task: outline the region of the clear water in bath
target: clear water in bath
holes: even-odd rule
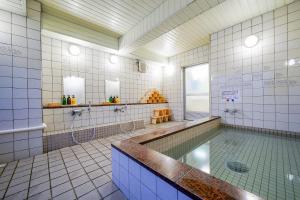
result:
[[[277,136],[257,132],[233,129],[229,128],[224,128],[215,130],[199,136],[180,145],[174,147],[163,153],[178,160],[203,171],[243,189],[253,193],[265,199],[290,200],[296,199],[300,200],[300,139]]]

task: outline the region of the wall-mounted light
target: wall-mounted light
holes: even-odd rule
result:
[[[288,65],[291,66],[295,65],[296,63],[295,59],[291,59],[288,61]]]
[[[80,50],[79,46],[71,44],[69,47],[69,53],[74,56],[78,56],[80,54]]]
[[[110,55],[110,61],[112,64],[116,64],[118,61],[118,57],[115,55]]]
[[[255,46],[258,42],[258,37],[255,35],[251,35],[249,36],[245,39],[244,43],[247,48],[251,48]]]
[[[172,64],[170,64],[164,67],[164,72],[166,76],[172,76],[175,72],[175,66]]]

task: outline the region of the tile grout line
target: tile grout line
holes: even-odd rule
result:
[[[76,199],[78,199],[77,195],[75,191],[75,187],[74,187],[68,172],[67,167],[65,163],[64,157],[63,156],[60,150],[58,150],[60,155],[62,159],[62,161],[67,173],[66,173],[69,179],[69,181],[72,187],[72,189],[64,192],[56,196],[57,197],[72,190],[75,195]],[[62,184],[67,183],[65,182],[60,184],[56,186],[54,187],[56,187]],[[51,178],[50,180],[50,185],[51,183]],[[52,192],[52,187],[51,189],[51,194]],[[53,196],[52,198],[54,198]],[[50,176],[50,173],[49,174]]]
[[[100,196],[100,198],[104,199],[103,198],[101,194],[98,190],[98,189],[91,178],[89,177],[87,172],[79,159],[72,148],[71,149],[75,156],[79,161],[79,163],[85,172],[89,179],[92,183],[95,188],[95,189]],[[87,153],[88,153],[84,148],[80,145],[83,150]],[[88,192],[87,193],[82,195],[83,196],[87,194],[92,191],[94,190],[92,190]],[[102,168],[101,165],[100,168]],[[105,173],[104,175],[106,175]],[[81,185],[83,185],[82,183]],[[75,191],[75,188],[74,189]],[[77,194],[76,195],[77,197]]]
[[[50,163],[49,154],[47,153],[46,152],[47,158],[48,164],[47,162],[48,170],[49,170],[48,173],[49,182],[50,190],[50,194],[51,200],[53,198],[52,189],[51,183],[50,168]]]
[[[20,160],[18,160],[14,169],[11,177],[8,184],[5,192],[3,196],[3,200],[6,196],[6,194],[8,190],[10,184],[13,178],[13,174],[14,175],[18,165],[19,161]]]
[[[30,188],[31,184],[31,180],[32,176],[33,166],[35,158],[34,156],[32,159],[30,174],[29,182],[28,185],[26,199],[30,198],[29,197],[29,193],[31,186]]]

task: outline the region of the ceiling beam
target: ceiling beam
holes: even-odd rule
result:
[[[82,40],[94,43],[101,46],[115,50],[118,50],[118,39],[102,33],[71,22],[61,18],[62,17],[53,16],[46,13],[42,13],[42,29],[48,30],[49,31],[54,32]]]
[[[130,53],[134,51],[143,46],[149,42],[170,31],[176,27],[184,23],[198,15],[219,4],[226,0],[167,0],[163,3],[150,14],[128,31],[127,33],[120,37],[119,42],[119,51],[123,53]]]

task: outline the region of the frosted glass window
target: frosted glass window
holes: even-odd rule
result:
[[[68,95],[72,96],[74,94],[77,99],[77,103],[80,104],[85,104],[85,79],[80,77],[70,76],[63,78],[64,94],[67,98]]]
[[[187,116],[192,115],[197,117],[194,118],[199,118],[208,116],[209,112],[209,65],[207,64],[201,64],[203,65],[199,65],[185,68],[185,103],[185,109]]]

